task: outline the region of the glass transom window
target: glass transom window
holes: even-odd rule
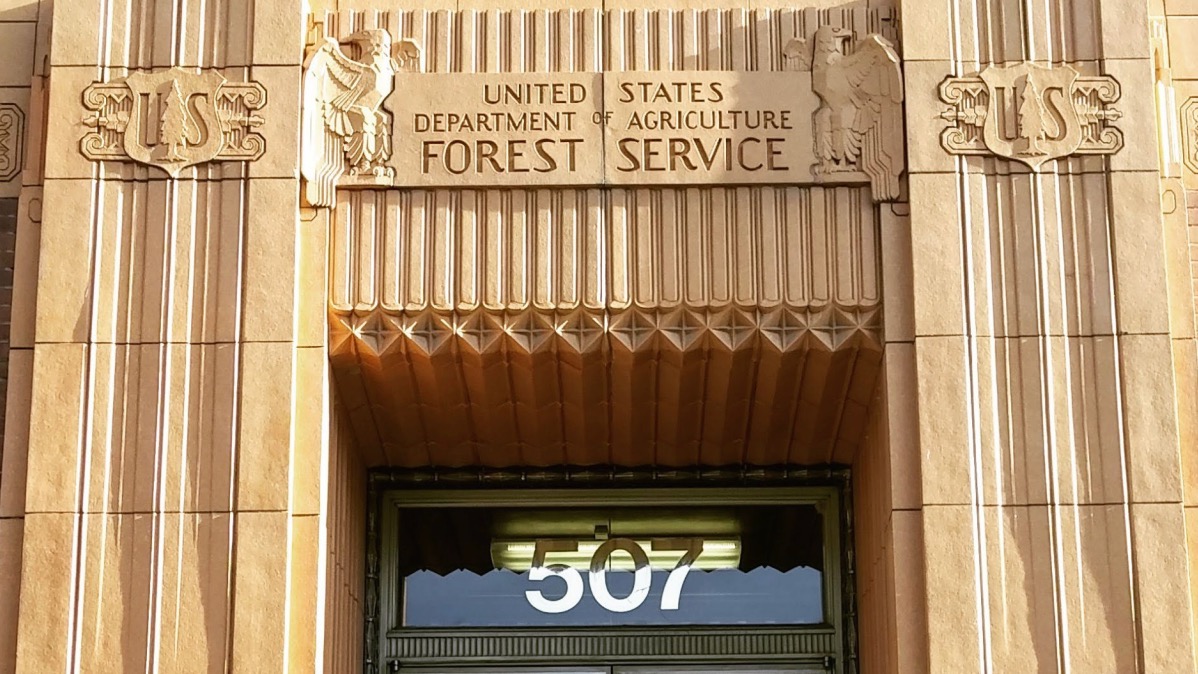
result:
[[[615,626],[620,625],[795,625],[824,623],[822,515],[814,504],[664,508],[646,506],[574,507],[559,505],[543,508],[488,506],[474,508],[400,507],[398,513],[399,537],[413,543],[399,547],[403,627]]]
[[[683,661],[772,664],[807,671],[839,671],[844,652],[842,520],[839,488],[825,487],[697,488],[393,490],[378,495],[378,654],[390,671],[407,671],[408,667],[491,664],[509,666],[640,666],[644,663]]]

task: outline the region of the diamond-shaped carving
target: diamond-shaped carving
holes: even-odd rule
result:
[[[836,350],[848,345],[864,332],[864,326],[861,321],[862,317],[858,312],[845,310],[840,308],[833,308],[831,312],[829,328],[832,349]]]
[[[355,317],[351,323],[351,332],[357,343],[359,349],[372,355],[381,356],[394,347],[402,333],[392,320],[384,315],[375,312],[363,317]]]
[[[809,312],[808,317],[810,329],[809,334],[811,338],[810,343],[812,347],[830,351],[834,348],[834,339],[832,326],[834,318],[834,309],[830,307],[817,311]]]
[[[581,311],[570,315],[560,321],[556,328],[557,333],[565,344],[578,353],[585,353],[593,350],[601,344],[605,329],[602,318]]]
[[[453,333],[452,328],[444,318],[428,312],[404,320],[402,328],[403,333],[414,347],[430,356],[436,353],[449,339]]]
[[[481,312],[476,312],[464,317],[455,318],[454,332],[466,347],[480,354],[494,350],[503,334],[504,330],[502,323],[494,316]]]
[[[506,320],[504,330],[515,344],[528,353],[536,352],[546,344],[551,336],[555,334],[554,326],[543,317],[535,312],[526,311]]]
[[[355,337],[352,325],[353,317],[343,316],[337,316],[330,322],[329,337],[329,348],[330,354],[335,355],[351,351]]]
[[[858,345],[879,350],[882,350],[882,312],[880,308],[876,307],[858,310],[858,324],[862,327],[858,337]]]
[[[758,328],[755,319],[739,309],[730,309],[718,313],[712,316],[709,322],[709,329],[719,342],[731,350],[736,350],[750,343]]]
[[[669,343],[681,351],[685,351],[691,348],[701,340],[706,330],[706,326],[702,318],[692,311],[685,309],[679,309],[662,318],[659,326],[659,330]]]
[[[772,345],[780,351],[785,352],[796,349],[810,332],[809,320],[806,314],[784,309],[779,309],[762,316],[761,331],[766,342]]]
[[[636,310],[630,310],[612,318],[610,332],[615,339],[629,350],[634,352],[642,348],[651,341],[657,329],[651,318]]]

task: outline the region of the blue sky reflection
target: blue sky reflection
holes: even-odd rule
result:
[[[540,613],[526,599],[525,590],[541,590],[547,599],[559,598],[564,591],[564,582],[554,577],[540,582],[529,581],[528,574],[496,569],[481,575],[463,569],[441,576],[431,571],[418,571],[405,578],[404,619],[405,627],[486,627],[660,625],[790,625],[823,623],[822,573],[809,567],[797,567],[785,572],[762,566],[751,571],[724,569],[709,571],[691,570],[684,585],[677,610],[664,611],[660,609],[668,571],[654,570],[648,598],[637,608],[625,613],[608,612],[597,603],[585,581],[583,600],[571,610],[557,614]],[[626,597],[633,587],[633,574],[627,571],[607,571],[609,592],[616,597]]]

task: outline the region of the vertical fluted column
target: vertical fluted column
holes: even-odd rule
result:
[[[1146,5],[1138,0],[1056,0],[1038,3],[906,0],[902,3],[909,142],[914,319],[929,672],[1193,672],[1189,595],[1175,590],[1188,584],[1178,421],[1170,333],[1169,295]],[[952,155],[940,135],[949,105],[938,97],[938,85],[946,76],[973,76],[988,69],[1021,63],[1073,68],[1082,76],[1111,76],[1122,88],[1116,107],[1125,143],[1114,154],[1050,160],[1037,170],[995,154]],[[1004,110],[1007,123],[1028,123],[1029,108]]]
[[[300,221],[297,136],[305,5],[297,0],[92,0],[54,3],[47,148],[33,352],[17,672],[243,671],[298,672],[319,670],[318,608],[321,603],[321,482],[325,471],[324,232]]]

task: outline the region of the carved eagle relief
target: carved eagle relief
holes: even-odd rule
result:
[[[860,40],[852,53],[846,53],[846,47],[851,38],[851,31],[825,26],[816,30],[811,62],[813,90],[822,101],[814,120],[816,164],[813,168],[818,176],[859,170],[869,176],[875,200],[892,200],[900,197],[899,176],[904,165],[904,137],[902,113],[903,83],[899,57],[891,43],[879,35],[871,34]]]
[[[398,42],[393,50],[390,35],[382,29],[367,29],[350,35],[344,42],[356,46],[362,60],[358,61],[345,54],[336,40],[329,38],[311,54],[306,65],[304,85],[303,146],[300,172],[308,180],[307,199],[313,206],[333,206],[337,184],[347,174],[360,184],[388,184],[393,170],[384,165],[391,155],[391,116],[381,105],[393,90],[396,71],[417,69],[419,65],[419,49],[409,40]]]

